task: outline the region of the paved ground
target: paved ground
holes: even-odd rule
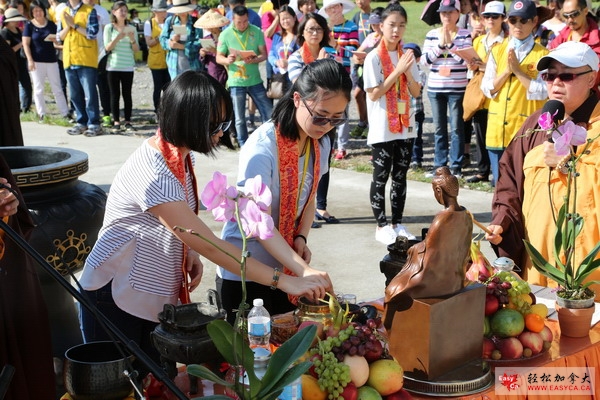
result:
[[[371,176],[368,174],[333,168],[331,174],[331,182],[329,196],[329,210],[342,222],[337,225],[323,224],[320,229],[313,229],[307,239],[314,256],[312,266],[327,271],[331,276],[337,292],[356,294],[359,301],[381,297],[384,292],[385,277],[379,272],[379,262],[387,253],[386,246],[376,241],[374,235],[376,226],[369,204],[368,195]],[[89,156],[89,170],[81,179],[99,186],[108,192],[115,173],[131,152],[141,144],[150,131],[131,136],[106,135],[93,138],[66,135],[66,128],[29,122],[23,122],[25,146],[68,147],[86,152]],[[411,232],[418,235],[422,228],[428,227],[434,216],[442,208],[435,200],[429,183],[409,181],[408,193],[404,222]],[[199,156],[196,169],[200,188],[204,187],[214,171],[218,170],[227,175],[230,183],[234,183],[238,152],[233,151],[221,151],[215,159]],[[486,225],[490,218],[491,193],[462,189],[459,195],[459,202],[472,212],[477,219]],[[207,289],[214,286],[215,265],[207,264],[202,286],[195,292],[194,301],[204,300]],[[210,214],[201,211],[200,217],[216,232],[220,231],[221,225],[213,221]],[[488,244],[483,242],[482,247],[491,262],[496,259]],[[481,232],[476,228],[475,234]]]

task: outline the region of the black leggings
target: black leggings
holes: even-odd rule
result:
[[[132,88],[134,72],[108,71],[107,73],[110,92],[111,104],[111,112],[113,120],[117,123],[120,119],[119,103],[120,101],[121,91],[124,103],[124,115],[125,121],[131,121],[132,107]]]
[[[373,213],[377,222],[378,226],[382,227],[388,224],[386,215],[385,200],[385,189],[387,181],[391,174],[392,182],[390,192],[390,198],[392,215],[391,220],[391,224],[400,224],[402,220],[407,191],[407,173],[411,160],[414,139],[401,139],[388,142],[372,144],[372,152],[373,176],[370,191],[370,200]]]

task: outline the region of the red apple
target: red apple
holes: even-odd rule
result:
[[[377,360],[381,359],[381,357],[383,353],[383,346],[379,340],[375,340],[377,341],[371,342],[372,344],[367,351],[366,349],[364,356],[367,361],[369,364]]]
[[[384,397],[385,400],[412,400],[413,398],[410,394],[409,392],[404,389],[400,389],[400,390]]]
[[[550,344],[553,340],[553,334],[549,327],[548,326],[544,326],[544,329],[540,332],[539,333],[542,338],[543,341],[546,342],[550,342]]]
[[[542,350],[543,346],[543,340],[540,334],[535,332],[525,331],[519,335],[518,338],[524,348],[528,348],[531,349],[533,355],[539,354]]]
[[[349,382],[344,389],[340,395],[340,396],[344,398],[344,400],[358,400],[358,390],[355,384],[351,382]]]
[[[485,315],[488,316],[494,314],[498,309],[500,305],[499,301],[497,297],[491,294],[487,294],[486,296],[485,307]]]
[[[495,349],[496,348],[494,343],[491,339],[487,338],[484,337],[483,342],[483,352],[482,357],[485,359],[490,359],[492,353]]]
[[[495,343],[497,348],[501,354],[501,358],[506,360],[515,359],[521,358],[523,353],[523,346],[519,340],[515,337],[507,337],[509,338],[500,339]]]

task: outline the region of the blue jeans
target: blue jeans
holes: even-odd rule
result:
[[[256,85],[247,87],[230,87],[230,91],[232,99],[235,117],[235,124],[237,137],[240,147],[244,144],[248,137],[245,115],[246,111],[246,96],[249,95],[253,100],[261,115],[261,119],[263,123],[268,121],[271,117],[273,105],[271,99],[268,98],[266,94],[266,90],[262,83]]]
[[[450,168],[454,171],[461,171],[464,147],[464,134],[463,107],[462,105],[464,93],[460,92],[448,93],[432,92],[428,92],[428,96],[431,104],[434,127],[434,168],[448,165],[448,157],[450,162]],[[451,129],[450,149],[448,145],[448,115]]]
[[[99,100],[96,87],[97,83],[97,69],[89,67],[79,67],[77,68],[69,68],[65,69],[67,79],[70,89],[71,100],[75,108],[76,114],[76,123],[90,128],[100,126]]]
[[[499,174],[499,161],[504,151],[505,150],[495,150],[487,149],[488,152],[490,163],[492,174],[493,175],[492,186],[496,186],[495,185],[498,180]]]

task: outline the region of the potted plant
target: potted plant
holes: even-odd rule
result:
[[[541,274],[554,281],[558,284],[557,297],[557,308],[562,335],[569,336],[585,336],[589,333],[591,317],[595,309],[594,305],[595,293],[590,289],[590,285],[600,282],[586,280],[594,270],[600,266],[600,259],[596,258],[600,249],[600,242],[596,244],[582,260],[576,260],[576,240],[582,231],[585,222],[583,217],[577,212],[577,179],[579,175],[577,167],[583,157],[588,156],[590,146],[599,137],[588,138],[586,129],[569,121],[555,128],[552,115],[547,112],[540,115],[538,122],[539,126],[551,135],[555,146],[556,154],[564,157],[556,168],[562,173],[566,175],[566,192],[562,198],[563,202],[555,219],[556,228],[553,251],[554,261],[548,260],[528,241],[524,241],[526,250],[532,262],[533,267]],[[581,322],[582,331],[573,331],[571,323],[563,324],[565,317],[572,317],[576,315],[582,315],[586,320]]]

